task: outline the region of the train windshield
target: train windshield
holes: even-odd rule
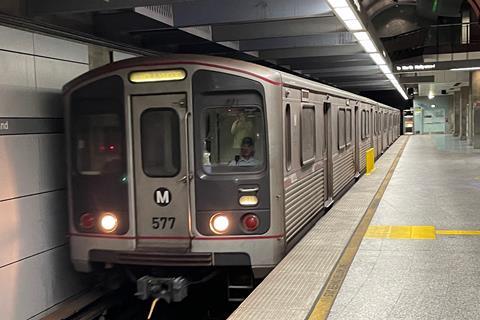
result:
[[[77,171],[81,174],[86,175],[97,175],[117,173],[123,172],[122,159],[121,127],[120,118],[117,114],[96,114],[92,115],[81,115],[78,120],[76,136]]]
[[[236,107],[212,107],[204,109],[203,114],[203,119],[202,142],[203,147],[202,162],[204,170],[207,174],[239,172],[253,172],[261,170],[264,166],[265,160],[265,138],[264,119],[262,111],[258,106],[238,106]]]

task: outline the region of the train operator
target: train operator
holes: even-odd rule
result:
[[[259,161],[253,157],[255,153],[254,143],[253,139],[250,137],[244,137],[242,140],[240,148],[240,155],[235,156],[234,160],[230,161],[229,166],[257,166],[259,165]]]

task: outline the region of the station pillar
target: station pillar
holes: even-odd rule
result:
[[[460,128],[461,102],[461,92],[457,90],[454,94],[454,128],[453,135],[455,136],[459,136],[460,132]]]
[[[480,149],[480,71],[475,71],[471,73],[471,101],[472,109],[471,114],[472,112],[472,126],[471,130],[472,136],[471,135],[473,147],[476,149]]]
[[[468,111],[470,104],[470,87],[462,87],[460,92],[461,94],[460,115],[460,129],[459,133],[460,137],[460,140],[466,140],[467,138],[467,121]]]

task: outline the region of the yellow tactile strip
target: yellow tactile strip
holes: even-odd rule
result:
[[[429,239],[433,240],[436,239],[436,234],[434,226],[370,226],[365,234],[365,238],[388,239]]]
[[[369,226],[364,238],[375,239],[402,239],[425,240],[435,240],[437,237],[437,235],[454,235],[469,236],[480,235],[480,230],[436,230],[435,226]]]

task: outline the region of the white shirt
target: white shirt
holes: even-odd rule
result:
[[[230,161],[229,166],[257,166],[260,164],[259,161],[252,157],[248,158],[250,159],[243,158],[245,157],[240,157],[240,158],[238,161],[238,162],[234,160]]]

